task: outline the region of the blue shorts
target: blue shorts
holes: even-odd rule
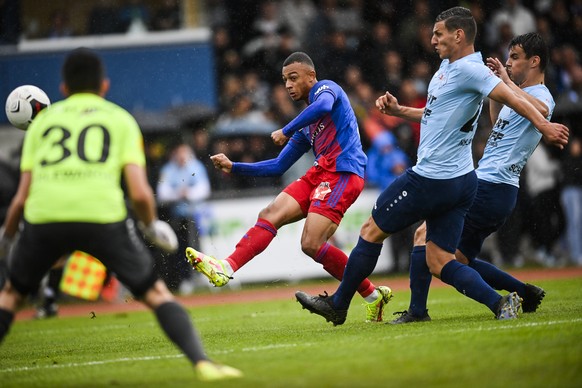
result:
[[[516,204],[519,188],[512,185],[497,183],[493,183],[482,180],[478,180],[478,189],[474,201],[465,218],[465,222],[460,242],[458,248],[469,260],[473,260],[480,252],[484,241],[488,236],[499,229],[506,221],[511,214]]]
[[[381,193],[376,202],[372,211],[372,217],[381,230],[389,234],[395,233],[421,220],[427,220],[427,241],[432,241],[441,248],[453,254],[456,250],[463,227],[465,215],[472,203],[477,189],[477,178],[474,171],[462,176],[451,179],[431,179],[420,176],[411,169],[407,169],[405,173],[400,176],[387,188]]]

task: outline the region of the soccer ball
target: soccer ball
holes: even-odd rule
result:
[[[41,110],[50,105],[50,100],[44,91],[37,87],[32,85],[24,85],[16,88],[10,93],[6,101],[5,109],[6,115],[12,125],[22,130],[26,130],[32,121]]]

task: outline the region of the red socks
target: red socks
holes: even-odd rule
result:
[[[226,260],[230,265],[234,273],[259,254],[265,250],[277,234],[277,230],[269,221],[259,218],[254,226],[248,230],[236,246],[235,250]],[[324,269],[335,278],[341,281],[348,258],[344,252],[328,243],[324,243],[318,251],[314,260],[322,264]],[[365,298],[375,290],[375,286],[366,278],[357,289],[360,295]]]
[[[248,230],[236,246],[234,252],[226,259],[234,271],[235,272],[256,256],[265,250],[277,234],[277,229],[267,220],[259,218],[254,226]]]

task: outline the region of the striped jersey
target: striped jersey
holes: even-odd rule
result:
[[[364,178],[365,167],[367,158],[362,148],[357,120],[347,95],[339,85],[329,80],[321,80],[312,87],[309,96],[309,104],[315,102],[323,93],[333,95],[334,101],[332,110],[309,125],[296,131],[291,137],[290,142],[296,142],[302,149],[308,145],[313,149],[316,164],[329,171],[350,172]]]

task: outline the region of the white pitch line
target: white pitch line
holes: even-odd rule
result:
[[[120,362],[125,362],[148,361],[169,359],[182,358],[183,354],[178,355],[135,357],[120,358],[109,360],[93,361],[73,363],[29,366],[0,369],[0,373],[24,372],[45,369],[53,369],[72,368],[103,365]],[[567,320],[558,320],[543,322],[526,322],[509,325],[470,328],[462,329],[453,329],[440,332],[442,333],[463,333],[471,331],[483,332],[504,329],[517,329],[527,327],[536,327],[575,323],[582,322],[582,318]],[[232,349],[217,351],[212,353],[219,354],[223,354],[232,353],[236,351],[249,352],[259,352],[287,348],[315,346],[315,343],[304,343],[298,344],[292,343],[290,344],[272,344],[254,347],[246,347],[239,350]],[[397,339],[424,335],[427,333],[411,333],[394,336],[386,336],[385,339]]]
[[[504,330],[511,330],[520,329],[528,327],[537,327],[582,322],[582,318],[575,318],[577,319],[565,320],[559,320],[543,322],[521,322],[514,324],[507,324],[495,326],[469,328],[459,329],[451,329],[439,332],[439,334],[452,334],[472,332],[482,332]],[[420,333],[414,332],[416,333],[411,333],[394,336],[387,336],[384,338],[392,340],[426,335],[425,332]]]
[[[110,360],[93,361],[76,363],[57,364],[47,365],[39,365],[30,367],[26,367],[10,368],[0,370],[0,373],[4,373],[17,372],[37,370],[44,369],[54,369],[69,368],[91,366],[102,365],[119,362],[127,362],[144,361],[159,360],[184,357],[183,353],[178,355],[158,356],[137,357],[127,358],[122,358]]]
[[[183,353],[178,355],[156,356],[121,358],[110,360],[92,361],[76,363],[55,364],[47,365],[39,365],[27,367],[23,367],[0,369],[0,373],[5,373],[29,371],[44,369],[56,369],[103,365],[120,362],[124,362],[147,361],[180,358],[184,357]],[[263,346],[251,347],[243,348],[236,351],[249,352],[257,352],[275,349],[287,348],[300,346],[304,347],[313,345],[309,343],[304,343],[300,344],[271,344]],[[234,349],[215,352],[212,353],[221,354],[231,353],[235,351]]]

